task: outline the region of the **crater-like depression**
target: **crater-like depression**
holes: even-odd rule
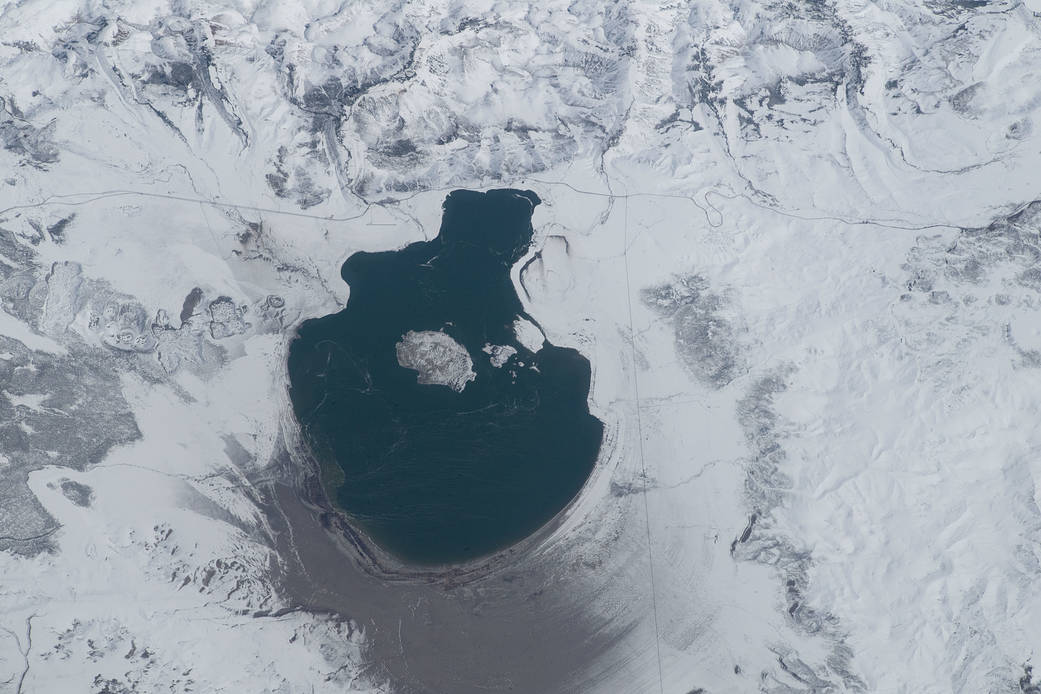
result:
[[[487,192],[455,191],[445,199],[439,236],[395,251],[355,253],[342,265],[341,276],[350,288],[348,303],[340,312],[304,322],[289,349],[290,399],[305,442],[321,468],[322,482],[331,501],[376,544],[402,561],[426,565],[457,563],[491,554],[529,536],[566,507],[584,485],[599,455],[604,424],[589,413],[590,363],[575,350],[551,345],[522,306],[509,274],[513,265],[528,252],[533,236],[531,216],[540,199],[531,191],[496,190]]]

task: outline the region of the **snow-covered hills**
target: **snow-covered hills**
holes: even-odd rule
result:
[[[15,0],[0,5],[0,692],[586,691],[591,692],[1036,692],[1041,610],[1041,430],[1033,422],[1041,396],[1041,5],[1036,0],[887,2],[367,1]],[[353,251],[390,249],[437,234],[442,197],[454,187],[534,189],[536,248],[513,271],[519,294],[552,343],[579,348],[594,367],[591,407],[609,431],[595,475],[563,518],[511,555],[443,574],[415,574],[352,542],[322,506],[286,400],[285,352],[296,325],[344,305],[339,266]]]

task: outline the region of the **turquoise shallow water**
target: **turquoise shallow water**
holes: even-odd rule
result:
[[[516,340],[512,324],[524,312],[509,275],[510,268],[527,252],[532,238],[531,213],[540,200],[531,191],[497,190],[487,192],[455,191],[446,198],[439,237],[397,251],[354,254],[344,264],[340,273],[351,289],[347,306],[341,312],[303,323],[288,355],[292,405],[308,445],[322,464],[325,486],[332,500],[385,549],[403,560],[424,565],[458,562],[492,553],[530,535],[573,500],[592,470],[600,448],[604,425],[587,411],[591,365],[577,351],[546,344],[534,354]],[[460,393],[446,386],[417,383],[417,371],[400,367],[395,346],[408,331],[443,331],[468,350],[476,376]],[[497,369],[483,349],[487,344],[511,346],[518,352]]]

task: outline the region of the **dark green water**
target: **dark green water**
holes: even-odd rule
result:
[[[490,554],[530,535],[570,502],[590,474],[600,449],[604,425],[587,411],[591,366],[577,351],[546,344],[535,354],[518,343],[512,323],[524,313],[508,271],[527,252],[532,238],[531,213],[540,200],[530,191],[500,190],[483,193],[456,190],[446,198],[439,237],[397,251],[353,254],[340,270],[351,295],[343,311],[304,323],[289,350],[290,397],[306,442],[323,466],[323,480],[330,497],[382,547],[405,561],[423,564],[452,563]],[[442,331],[467,350],[476,376],[459,392],[446,385],[417,383],[417,371],[400,366],[396,346],[409,331]],[[487,344],[513,347],[518,352],[497,369],[483,349]]]

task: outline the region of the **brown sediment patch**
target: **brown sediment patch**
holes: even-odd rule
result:
[[[276,465],[297,481],[271,484],[267,489],[276,548],[283,559],[283,584],[295,607],[316,612],[333,612],[351,619],[365,631],[367,675],[403,694],[461,694],[497,692],[539,692],[614,691],[624,681],[624,690],[640,691],[648,672],[657,674],[649,588],[645,584],[646,566],[641,508],[624,498],[583,537],[582,531],[570,542],[545,542],[559,526],[560,517],[527,540],[491,557],[466,564],[439,568],[403,566],[364,539],[324,498],[312,467],[283,448]],[[312,472],[301,475],[300,462]]]

